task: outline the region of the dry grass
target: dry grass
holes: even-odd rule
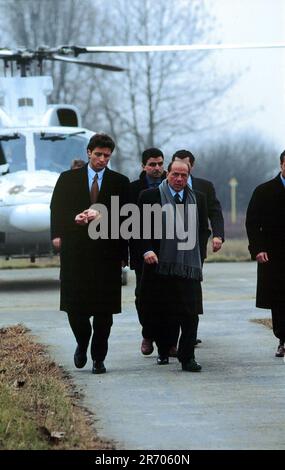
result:
[[[252,319],[251,321],[256,323],[261,324],[266,327],[270,329],[272,329],[272,322],[271,318],[264,318],[260,319]]]
[[[232,239],[226,240],[222,247],[220,251],[216,253],[212,253],[211,240],[210,238],[207,251],[208,253],[207,262],[225,262],[232,261],[230,262],[240,261],[250,261],[250,256],[248,250],[248,241],[245,239]],[[0,259],[0,269],[11,269],[15,268],[19,269],[30,268],[40,268],[59,267],[59,256],[55,256],[51,257],[36,258],[35,264],[30,262],[29,258],[23,259],[16,258],[7,260]]]
[[[76,449],[81,450],[92,449],[114,449],[113,443],[100,440],[95,434],[92,415],[80,405],[80,397],[68,375],[49,358],[43,346],[34,342],[24,326],[18,325],[0,330],[0,450],[25,450]]]
[[[211,238],[208,244],[208,248],[207,252],[208,254],[206,262],[229,262],[246,261],[250,261],[250,256],[248,250],[248,241],[245,239],[230,239],[225,241],[222,246],[221,250],[216,253],[212,253]]]
[[[55,256],[51,257],[47,257],[37,258],[33,264],[29,258],[12,258],[8,260],[2,259],[0,257],[0,269],[13,269],[40,268],[59,267],[60,262],[59,260],[59,256]]]

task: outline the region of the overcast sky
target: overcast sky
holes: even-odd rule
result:
[[[243,106],[246,113],[239,123],[242,128],[256,128],[275,140],[278,146],[285,147],[285,49],[266,49],[268,50],[232,51],[226,51],[215,53],[220,64],[226,69],[240,70],[243,75],[238,84],[231,93],[229,99]],[[285,41],[285,0],[206,0],[218,23],[217,31],[221,41],[226,43],[275,42]]]

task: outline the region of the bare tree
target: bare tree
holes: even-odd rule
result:
[[[108,127],[119,144],[117,167],[130,173],[129,160],[138,160],[143,149],[149,146],[168,147],[171,141],[182,135],[194,133],[214,123],[209,118],[220,97],[233,83],[233,77],[226,77],[218,75],[209,59],[208,53],[199,51],[190,53],[139,53],[119,55],[120,65],[126,66],[126,72],[118,76],[105,76],[103,80],[97,73],[93,80],[101,97],[99,119],[102,128]],[[167,0],[158,0],[154,2],[147,0],[116,0],[107,2],[106,18],[111,7],[112,11],[112,27],[104,29],[102,38],[105,42],[121,44],[163,44],[208,42],[212,33],[213,19],[207,14],[203,0],[193,0],[186,2]],[[217,125],[217,114],[215,114],[215,125]]]
[[[103,130],[110,133],[117,142],[116,157],[113,161],[118,170],[133,174],[130,162],[138,163],[142,150],[149,146],[158,146],[171,151],[172,145],[179,146],[179,137],[192,134],[218,122],[216,107],[221,95],[233,84],[233,77],[224,77],[215,72],[211,55],[204,51],[186,53],[169,53],[101,54],[100,61],[124,66],[127,71],[117,74],[71,65],[53,63],[45,69],[54,77],[55,88],[52,97],[53,102],[67,102],[77,104],[81,111],[85,126],[95,130]],[[214,20],[207,12],[203,0],[104,0],[0,0],[2,27],[6,29],[6,36],[10,38],[10,45],[35,48],[40,45],[57,46],[63,44],[99,45],[106,44],[162,44],[210,42],[214,26]]]
[[[87,43],[95,28],[96,19],[94,3],[90,0],[1,0],[0,4],[2,21],[1,26],[4,30],[10,47],[17,47],[36,48],[40,46],[57,47],[55,46],[83,43]],[[93,72],[85,68],[70,64],[53,62],[45,65],[45,71],[54,78],[54,90],[51,98],[51,102],[63,102],[78,103],[84,118],[88,112],[90,91],[87,86],[89,78],[93,76]]]
[[[230,188],[229,183],[230,179],[234,177],[237,181],[237,210],[241,213],[245,212],[253,190],[259,184],[273,177],[279,170],[279,159],[278,152],[275,145],[262,137],[256,132],[243,132],[231,137],[230,135],[225,139],[209,142],[196,152],[197,159],[195,163],[195,168],[193,174],[213,181],[223,208],[226,212],[230,210]]]

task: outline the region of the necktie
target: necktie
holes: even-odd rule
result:
[[[90,196],[91,203],[93,204],[97,202],[99,191],[98,178],[98,174],[96,173],[93,179],[93,182],[91,187]]]
[[[180,204],[181,202],[180,196],[179,193],[176,193],[174,197],[175,202],[176,204]]]

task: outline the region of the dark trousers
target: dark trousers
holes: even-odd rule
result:
[[[191,316],[186,316],[178,320],[169,318],[159,318],[155,326],[155,338],[157,345],[159,355],[163,357],[168,357],[170,348],[173,344],[173,331],[181,330],[181,334],[178,346],[178,358],[180,362],[186,362],[193,358],[194,358],[194,349],[197,335],[198,319],[198,315]]]
[[[92,334],[91,347],[91,357],[93,361],[104,361],[108,350],[108,340],[113,322],[112,314],[97,314],[93,316],[92,328],[89,316],[80,315],[72,313],[68,313],[68,317],[69,323],[77,342],[80,351],[85,352],[87,351],[90,339]],[[92,333],[93,328],[93,335]]]
[[[186,362],[195,357],[194,350],[197,336],[198,320],[199,322],[198,314],[193,316],[188,316],[184,318],[179,322],[181,330],[181,333],[178,345],[178,352],[177,356],[179,361],[182,363]]]
[[[274,335],[279,339],[281,343],[285,343],[285,303],[281,304],[277,304],[273,305],[271,310],[273,331]]]
[[[139,321],[142,327],[142,337],[148,339],[153,340],[154,336],[152,325],[145,319],[144,318],[139,306],[139,299],[140,287],[142,275],[142,268],[140,269],[136,268],[135,271],[136,277],[135,298],[135,303],[138,315]]]
[[[177,346],[178,344],[179,335],[180,331],[180,325],[178,324],[176,324],[173,328],[171,332],[171,346]],[[195,329],[195,339],[194,344],[196,343],[197,337],[197,333],[199,321],[199,316],[197,316],[197,325]]]

